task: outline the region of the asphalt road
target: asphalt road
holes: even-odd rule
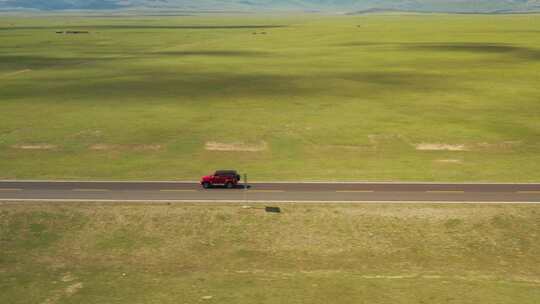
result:
[[[235,189],[223,189],[217,188],[204,190],[196,182],[98,182],[0,181],[0,201],[144,201],[213,201],[234,202],[253,201],[270,202],[435,202],[503,202],[540,203],[540,184],[455,184],[433,183],[251,183],[247,191],[243,186]]]

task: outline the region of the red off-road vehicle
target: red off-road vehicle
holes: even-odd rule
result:
[[[236,186],[240,180],[240,175],[234,170],[217,170],[213,175],[203,176],[200,183],[205,188],[209,188],[213,186],[224,186],[227,188],[232,188]]]

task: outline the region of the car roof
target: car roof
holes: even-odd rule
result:
[[[217,174],[235,174],[236,176],[237,172],[236,170],[218,170],[214,173]]]

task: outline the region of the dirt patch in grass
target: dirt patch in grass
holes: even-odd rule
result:
[[[213,142],[206,142],[205,149],[209,151],[228,151],[251,152],[258,152],[266,150],[268,148],[268,144],[266,142],[262,141],[258,143],[243,143],[239,142],[235,143],[221,143],[211,141]]]
[[[66,273],[62,276],[61,281],[64,282],[71,282],[75,280],[76,278],[72,275],[74,274],[67,272],[69,273]]]
[[[65,283],[72,282],[71,284],[64,288],[60,290],[53,290],[52,295],[47,298],[42,304],[53,304],[58,303],[62,298],[69,297],[73,295],[83,288],[83,282],[76,282],[76,277],[72,274],[68,272],[63,275],[60,279],[60,281]]]
[[[121,150],[144,151],[159,151],[163,149],[163,146],[158,144],[127,144],[123,145],[119,144],[94,144],[89,147],[90,150],[99,151],[114,151]]]
[[[20,144],[16,145],[10,146],[15,149],[28,150],[53,150],[58,148],[58,146],[50,144]]]
[[[416,150],[425,151],[468,151],[469,149],[463,144],[451,144],[431,143],[421,143],[416,145]]]
[[[425,151],[469,151],[492,150],[502,151],[505,150],[510,150],[522,143],[519,141],[504,141],[502,142],[494,143],[482,142],[470,144],[455,144],[433,143],[421,143],[415,145],[416,150]]]
[[[68,286],[65,290],[66,295],[71,295],[75,293],[81,289],[82,289],[83,285],[83,283],[82,282],[78,282]]]
[[[320,147],[320,148],[333,151],[333,150],[348,151],[352,152],[369,151],[374,151],[378,148],[377,147],[372,145],[323,145],[318,147]]]
[[[454,164],[459,164],[463,163],[463,161],[459,159],[440,159],[433,161],[437,163]]]

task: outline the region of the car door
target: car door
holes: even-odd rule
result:
[[[224,184],[225,182],[226,176],[222,173],[216,173],[214,177],[214,184]]]

